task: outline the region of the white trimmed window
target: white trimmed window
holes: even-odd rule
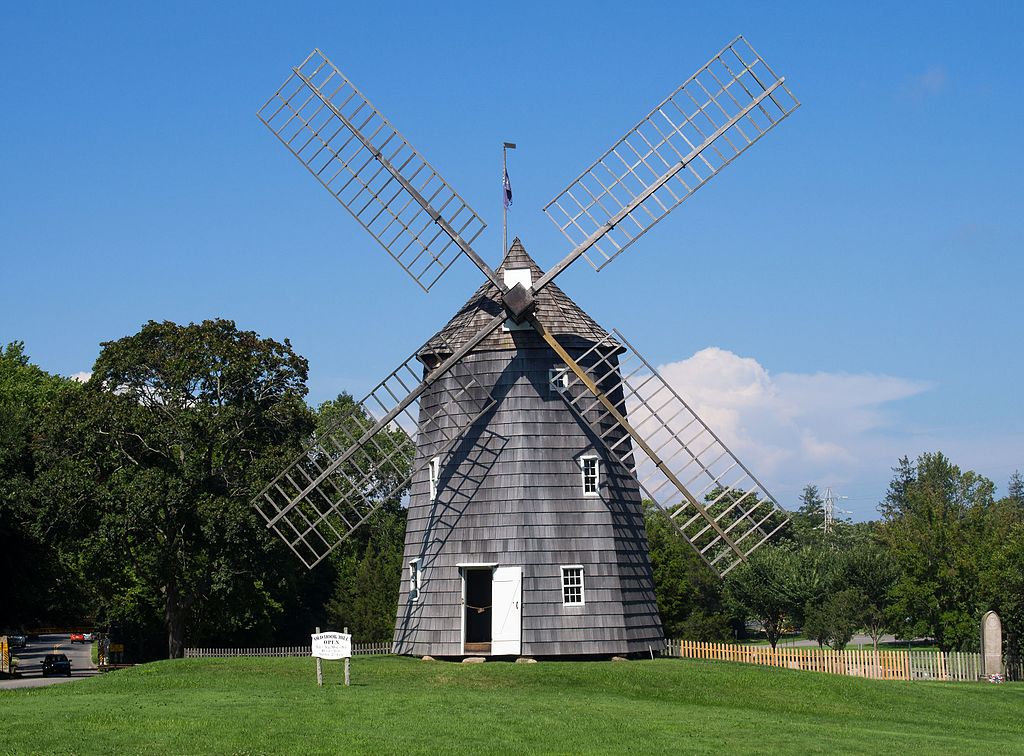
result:
[[[584,569],[582,565],[561,566],[562,578],[563,605],[581,605],[585,604],[584,595]]]
[[[440,457],[435,457],[430,460],[428,467],[429,469],[429,499],[432,503],[436,498],[438,486],[440,467]]]
[[[580,458],[583,492],[585,496],[598,496],[600,485],[600,462],[598,456],[585,456]]]
[[[421,578],[420,559],[417,558],[410,561],[408,566],[409,572],[409,597],[411,601],[417,601],[419,597],[421,586]]]
[[[564,366],[549,369],[549,391],[552,396],[562,393],[569,387],[569,368]]]

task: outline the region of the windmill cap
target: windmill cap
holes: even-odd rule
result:
[[[588,315],[553,282],[536,295],[537,316],[544,326],[566,346],[589,346],[608,338],[608,333]],[[482,285],[446,325],[426,343],[419,355],[448,356],[462,346],[499,313],[503,312],[502,293],[489,281]],[[540,279],[543,272],[516,236],[497,271],[499,277],[510,283],[519,282],[530,285]],[[486,337],[473,351],[515,350],[525,346],[536,346],[543,343],[533,330],[509,331],[498,329]]]

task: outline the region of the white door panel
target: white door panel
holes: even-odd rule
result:
[[[522,604],[522,568],[518,566],[499,566],[494,569],[492,588],[492,655],[519,655],[521,651]]]

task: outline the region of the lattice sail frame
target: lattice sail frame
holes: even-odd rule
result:
[[[494,404],[490,394],[465,370],[452,369],[441,371],[440,361],[427,356],[449,345],[435,336],[409,357],[370,392],[356,407],[325,431],[317,434],[307,447],[253,502],[263,518],[310,570],[389,500],[401,495],[413,477],[432,457],[446,454],[467,428]],[[426,415],[421,414],[418,399],[401,406],[410,395],[438,372],[450,374],[454,387],[441,389],[443,397]],[[433,439],[415,465],[418,439],[411,438],[405,428],[417,428],[423,439]],[[425,362],[429,365],[426,379],[423,375]],[[388,422],[381,421],[393,414]]]
[[[544,209],[576,248],[538,282],[535,294],[582,254],[598,271],[798,107],[799,102],[747,42],[739,36],[640,122]],[[493,282],[495,276],[470,247],[486,224],[372,104],[320,51],[315,49],[257,114],[263,122],[425,291],[465,252]],[[682,534],[713,569],[724,575],[786,523],[784,511],[696,414],[617,332],[587,353],[602,389],[618,397],[635,437],[607,419],[612,416],[593,394],[581,392],[573,374],[565,398],[636,477],[645,493],[668,513]],[[416,418],[417,403],[409,399],[423,390],[415,353],[371,392],[358,410],[318,438],[258,497],[256,508],[308,567],[313,567],[385,502],[403,491],[413,473],[415,445],[400,425],[439,427],[438,441],[420,463],[445,452],[494,402],[470,376],[447,393],[453,413],[441,402],[429,417]],[[646,445],[657,459],[633,463]],[[684,443],[676,428],[695,430]]]
[[[316,48],[260,109],[256,115],[426,292],[483,231],[487,224],[353,84]]]
[[[741,35],[725,47],[627,133],[544,208],[545,213],[574,246],[593,244],[582,254],[599,271],[669,213],[801,105],[786,85]]]
[[[785,525],[789,518],[778,502],[683,399],[617,330],[588,349],[576,361],[625,418],[637,436],[653,450],[658,460],[652,459],[574,372],[568,371],[569,381],[562,394],[566,402],[603,442],[610,453],[636,477],[644,494],[668,514],[681,534],[713,570],[724,576]],[[681,482],[685,495],[671,478]]]

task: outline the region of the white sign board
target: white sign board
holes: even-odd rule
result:
[[[351,657],[351,634],[346,634],[335,632],[324,632],[311,635],[312,641],[312,656],[326,660],[335,660]]]

